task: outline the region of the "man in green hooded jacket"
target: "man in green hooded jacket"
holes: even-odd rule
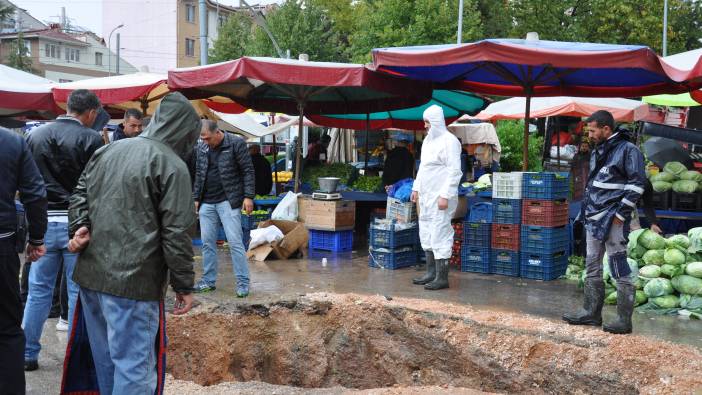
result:
[[[163,335],[162,308],[168,280],[176,295],[175,314],[185,314],[192,306],[191,291],[194,279],[192,246],[187,231],[195,221],[189,172],[184,161],[197,141],[200,123],[198,116],[186,98],[179,93],[172,93],[164,97],[146,130],[138,137],[117,141],[98,150],[87,165],[71,198],[69,213],[71,239],[69,249],[81,252],[72,278],[80,287],[81,314],[84,321],[95,366],[100,393],[118,393],[122,394],[153,393],[157,387],[157,362],[160,358],[154,346]]]

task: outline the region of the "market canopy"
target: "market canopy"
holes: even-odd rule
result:
[[[54,112],[58,110],[51,94],[51,88],[54,84],[52,81],[32,74],[3,65],[0,65],[0,116],[12,116],[19,115],[30,112]]]
[[[677,107],[686,107],[697,106],[702,103],[702,91],[698,90],[689,93],[656,95],[643,97],[643,101],[650,104]],[[693,50],[669,56],[662,58],[666,63],[678,69],[692,69],[702,56],[702,48]]]
[[[615,120],[622,122],[632,122],[645,119],[649,114],[649,109],[647,105],[639,101],[620,98],[589,98],[560,96],[562,97],[540,97],[531,99],[530,117],[537,118],[556,116],[565,116],[586,117],[598,110],[607,110],[614,116]],[[524,119],[525,113],[526,99],[521,96],[491,103],[487,108],[478,114],[476,118],[485,121],[492,121],[504,119]]]
[[[423,112],[431,105],[440,105],[443,109],[447,124],[452,123],[464,114],[474,115],[486,107],[489,102],[486,98],[472,93],[456,90],[433,90],[431,101],[422,105],[410,108],[364,114],[311,115],[310,119],[319,125],[358,130],[369,128],[374,130],[385,129],[424,130]]]
[[[247,113],[235,114],[230,114],[213,111],[213,113],[218,119],[218,125],[220,129],[233,131],[241,134],[249,138],[259,138],[284,131],[293,126],[298,124],[298,117],[293,117],[284,122],[276,123],[269,126],[265,126],[256,121],[252,116]]]

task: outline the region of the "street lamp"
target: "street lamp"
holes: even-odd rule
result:
[[[112,75],[111,74],[111,37],[115,30],[122,28],[125,24],[121,24],[117,26],[110,32],[110,33],[108,37],[108,76]]]

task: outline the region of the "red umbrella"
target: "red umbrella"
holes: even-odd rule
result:
[[[181,91],[191,99],[209,97],[215,95],[227,97],[247,107],[258,111],[287,113],[300,116],[301,121],[305,114],[324,114],[371,113],[393,109],[413,107],[428,101],[431,96],[431,85],[393,77],[372,71],[359,64],[312,62],[271,58],[244,57],[239,59],[211,65],[172,70],[168,74],[168,84],[171,89]],[[296,150],[296,182],[300,175],[300,143]],[[298,141],[302,142],[302,121],[298,128]]]
[[[19,70],[4,65],[0,65],[0,116],[12,116],[43,111],[55,113],[59,112],[51,94],[51,88],[54,83],[50,80]]]

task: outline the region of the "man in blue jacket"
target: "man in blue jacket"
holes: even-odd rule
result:
[[[637,203],[644,191],[645,176],[643,155],[637,147],[628,141],[622,133],[614,132],[614,117],[607,111],[601,110],[592,114],[586,121],[589,137],[596,145],[591,157],[589,178],[584,197],[581,218],[586,228],[586,245],[587,251],[584,307],[580,311],[563,315],[563,319],[571,325],[602,325],[601,311],[605,297],[602,260],[606,250],[611,275],[617,282],[617,319],[612,323],[604,325],[603,329],[608,332],[618,334],[632,333],[631,319],[635,300],[635,290],[632,273],[627,261],[626,251],[630,222]]]

